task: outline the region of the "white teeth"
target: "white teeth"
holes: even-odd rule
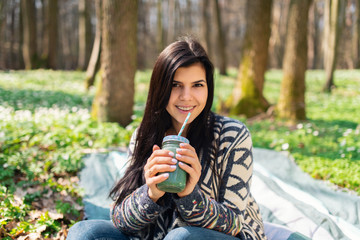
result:
[[[178,106],[179,109],[185,111],[191,110],[193,107],[182,107]]]

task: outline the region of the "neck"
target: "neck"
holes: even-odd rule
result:
[[[172,126],[166,131],[166,135],[177,135],[177,133],[173,126]]]
[[[166,131],[166,136],[169,135],[178,135],[178,134],[180,130],[181,129],[177,130],[172,126]],[[186,133],[187,133],[188,126],[187,125],[182,133],[182,136],[185,137],[186,137]]]

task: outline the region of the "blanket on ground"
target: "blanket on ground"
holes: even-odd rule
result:
[[[265,229],[268,239],[286,240],[295,239],[304,239],[303,235],[311,239],[342,240],[349,239],[353,240],[360,239],[360,197],[348,193],[335,190],[327,183],[316,180],[300,170],[292,160],[283,153],[265,149],[254,148],[254,173],[251,191],[260,207],[265,225]],[[121,151],[114,151],[107,153],[93,153],[84,157],[85,166],[80,173],[80,186],[84,189],[85,194],[84,199],[85,219],[109,219],[109,206],[112,201],[107,197],[110,189],[116,180],[120,178],[126,167],[126,153]]]

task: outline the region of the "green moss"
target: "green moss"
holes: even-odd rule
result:
[[[101,79],[102,73],[102,69],[100,69],[97,74],[97,80],[95,83],[96,88],[95,97],[92,103],[91,112],[91,118],[94,120],[98,120],[99,116],[99,100],[102,90],[102,77]]]
[[[269,105],[258,89],[255,85],[255,81],[254,76],[255,74],[252,69],[252,60],[250,56],[245,56],[241,64],[240,73],[238,79],[241,82],[235,90],[236,91],[240,91],[240,99],[235,103],[231,103],[233,104],[230,110],[230,114],[237,115],[244,115],[247,117],[252,117],[258,114],[265,112],[269,106]],[[227,104],[230,104],[231,99],[228,99]]]
[[[279,101],[276,108],[276,113],[279,118],[286,119],[290,121],[295,122],[301,120],[306,120],[305,106],[304,97],[305,92],[301,92],[301,88],[295,85],[297,80],[295,75],[290,74],[284,74],[283,76],[281,88],[284,89],[280,94]]]

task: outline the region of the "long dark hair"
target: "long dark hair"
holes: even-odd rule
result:
[[[187,136],[191,145],[196,149],[199,159],[201,150],[203,157],[210,165],[210,152],[205,150],[209,149],[214,137],[213,130],[213,120],[214,116],[211,112],[214,92],[214,68],[205,51],[198,41],[192,38],[186,37],[171,44],[160,53],[153,69],[150,84],[148,96],[143,118],[137,132],[135,148],[131,162],[123,177],[117,183],[112,189],[109,195],[118,205],[129,194],[146,182],[143,176],[143,169],[147,160],[152,153],[152,148],[154,144],[161,146],[162,140],[166,132],[172,126],[171,117],[166,109],[172,89],[172,83],[175,72],[180,67],[184,67],[189,66],[195,63],[200,63],[204,66],[206,73],[206,78],[208,89],[208,97],[205,107],[199,116],[190,123]]]

